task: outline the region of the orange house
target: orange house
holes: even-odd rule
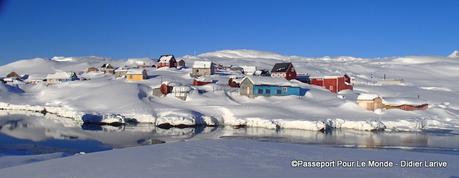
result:
[[[134,81],[139,81],[144,80],[148,78],[148,75],[145,69],[131,69],[127,71],[126,76],[127,80]]]

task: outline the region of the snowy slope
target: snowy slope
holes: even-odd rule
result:
[[[159,124],[184,125],[206,124],[211,125],[242,125],[275,129],[290,128],[312,130],[319,130],[326,127],[365,130],[389,130],[417,131],[435,129],[459,130],[459,99],[459,86],[456,81],[459,76],[459,61],[444,57],[415,56],[369,59],[358,58],[345,56],[312,58],[296,56],[286,56],[274,53],[249,50],[225,50],[206,53],[196,56],[182,56],[189,67],[196,60],[212,61],[218,64],[238,66],[244,65],[255,66],[259,69],[270,69],[276,62],[291,61],[299,73],[308,73],[312,76],[335,75],[349,74],[353,79],[354,91],[343,92],[339,96],[317,87],[304,84],[310,91],[303,97],[286,96],[282,97],[258,97],[253,99],[238,95],[238,90],[226,87],[228,76],[241,74],[233,71],[218,71],[212,78],[219,82],[206,86],[196,87],[185,102],[172,96],[160,97],[151,96],[152,88],[159,86],[162,81],[191,85],[190,69],[147,69],[150,79],[137,82],[130,82],[123,79],[116,79],[109,75],[98,76],[89,81],[75,81],[55,86],[19,86],[22,92],[15,93],[16,97],[9,97],[10,90],[1,89],[9,94],[1,95],[0,102],[22,105],[30,105],[60,108],[65,115],[74,115],[77,120],[87,114],[120,114],[127,118],[131,118],[141,122],[149,122]],[[41,59],[22,60],[0,67],[0,75],[15,71],[21,74],[46,73],[59,70],[83,71],[86,67],[109,62],[117,66],[123,66],[133,61],[112,60],[96,57],[73,57],[69,59],[61,57],[53,60]],[[425,111],[412,111],[390,110],[380,113],[369,112],[357,106],[354,101],[360,93],[378,94],[383,97],[419,97],[429,103],[429,109]],[[384,76],[388,79],[403,79],[404,83],[393,85],[377,84]],[[11,108],[19,108],[20,106],[7,106]]]
[[[369,177],[412,177],[422,178],[435,177],[453,177],[457,175],[459,160],[457,155],[448,155],[429,153],[412,152],[400,150],[372,150],[345,148],[324,147],[311,145],[280,143],[261,142],[250,140],[208,140],[204,141],[194,141],[138,147],[74,156],[0,169],[0,176],[5,177],[27,178],[38,175],[49,178],[58,177],[98,177],[102,178],[131,177],[268,177]],[[345,168],[341,166],[333,168],[311,168],[291,167],[292,160],[321,161],[327,160],[364,161],[374,160],[379,161],[391,161],[397,165],[402,160],[437,161],[447,161],[449,165],[445,168],[403,168],[396,166],[389,168]]]

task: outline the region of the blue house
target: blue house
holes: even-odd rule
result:
[[[304,96],[308,89],[300,87],[300,85],[289,81],[283,78],[262,77],[258,76],[246,76],[242,81],[240,87],[240,94],[245,95],[250,97],[261,96],[284,96],[291,95],[300,96]]]

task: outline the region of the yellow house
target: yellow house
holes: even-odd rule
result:
[[[131,69],[127,71],[126,76],[127,80],[134,81],[140,81],[148,78],[148,75],[145,69]]]
[[[365,109],[370,111],[374,111],[378,109],[382,109],[384,108],[384,104],[382,103],[382,99],[380,96],[373,94],[360,94],[357,98],[357,104],[361,107]]]

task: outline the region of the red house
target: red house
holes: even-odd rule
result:
[[[158,63],[156,67],[158,68],[165,67],[172,68],[177,67],[177,62],[174,56],[172,55],[162,55],[161,57],[160,55],[160,59],[159,57]]]
[[[320,86],[331,91],[331,92],[338,93],[339,91],[346,90],[352,90],[353,88],[353,86],[351,84],[351,80],[349,76],[347,75],[343,75],[345,76],[335,76],[315,77],[311,77],[310,79],[311,85],[315,85]]]
[[[273,67],[271,71],[271,77],[282,78],[284,78],[288,80],[295,79],[297,75],[292,63],[276,63]]]

